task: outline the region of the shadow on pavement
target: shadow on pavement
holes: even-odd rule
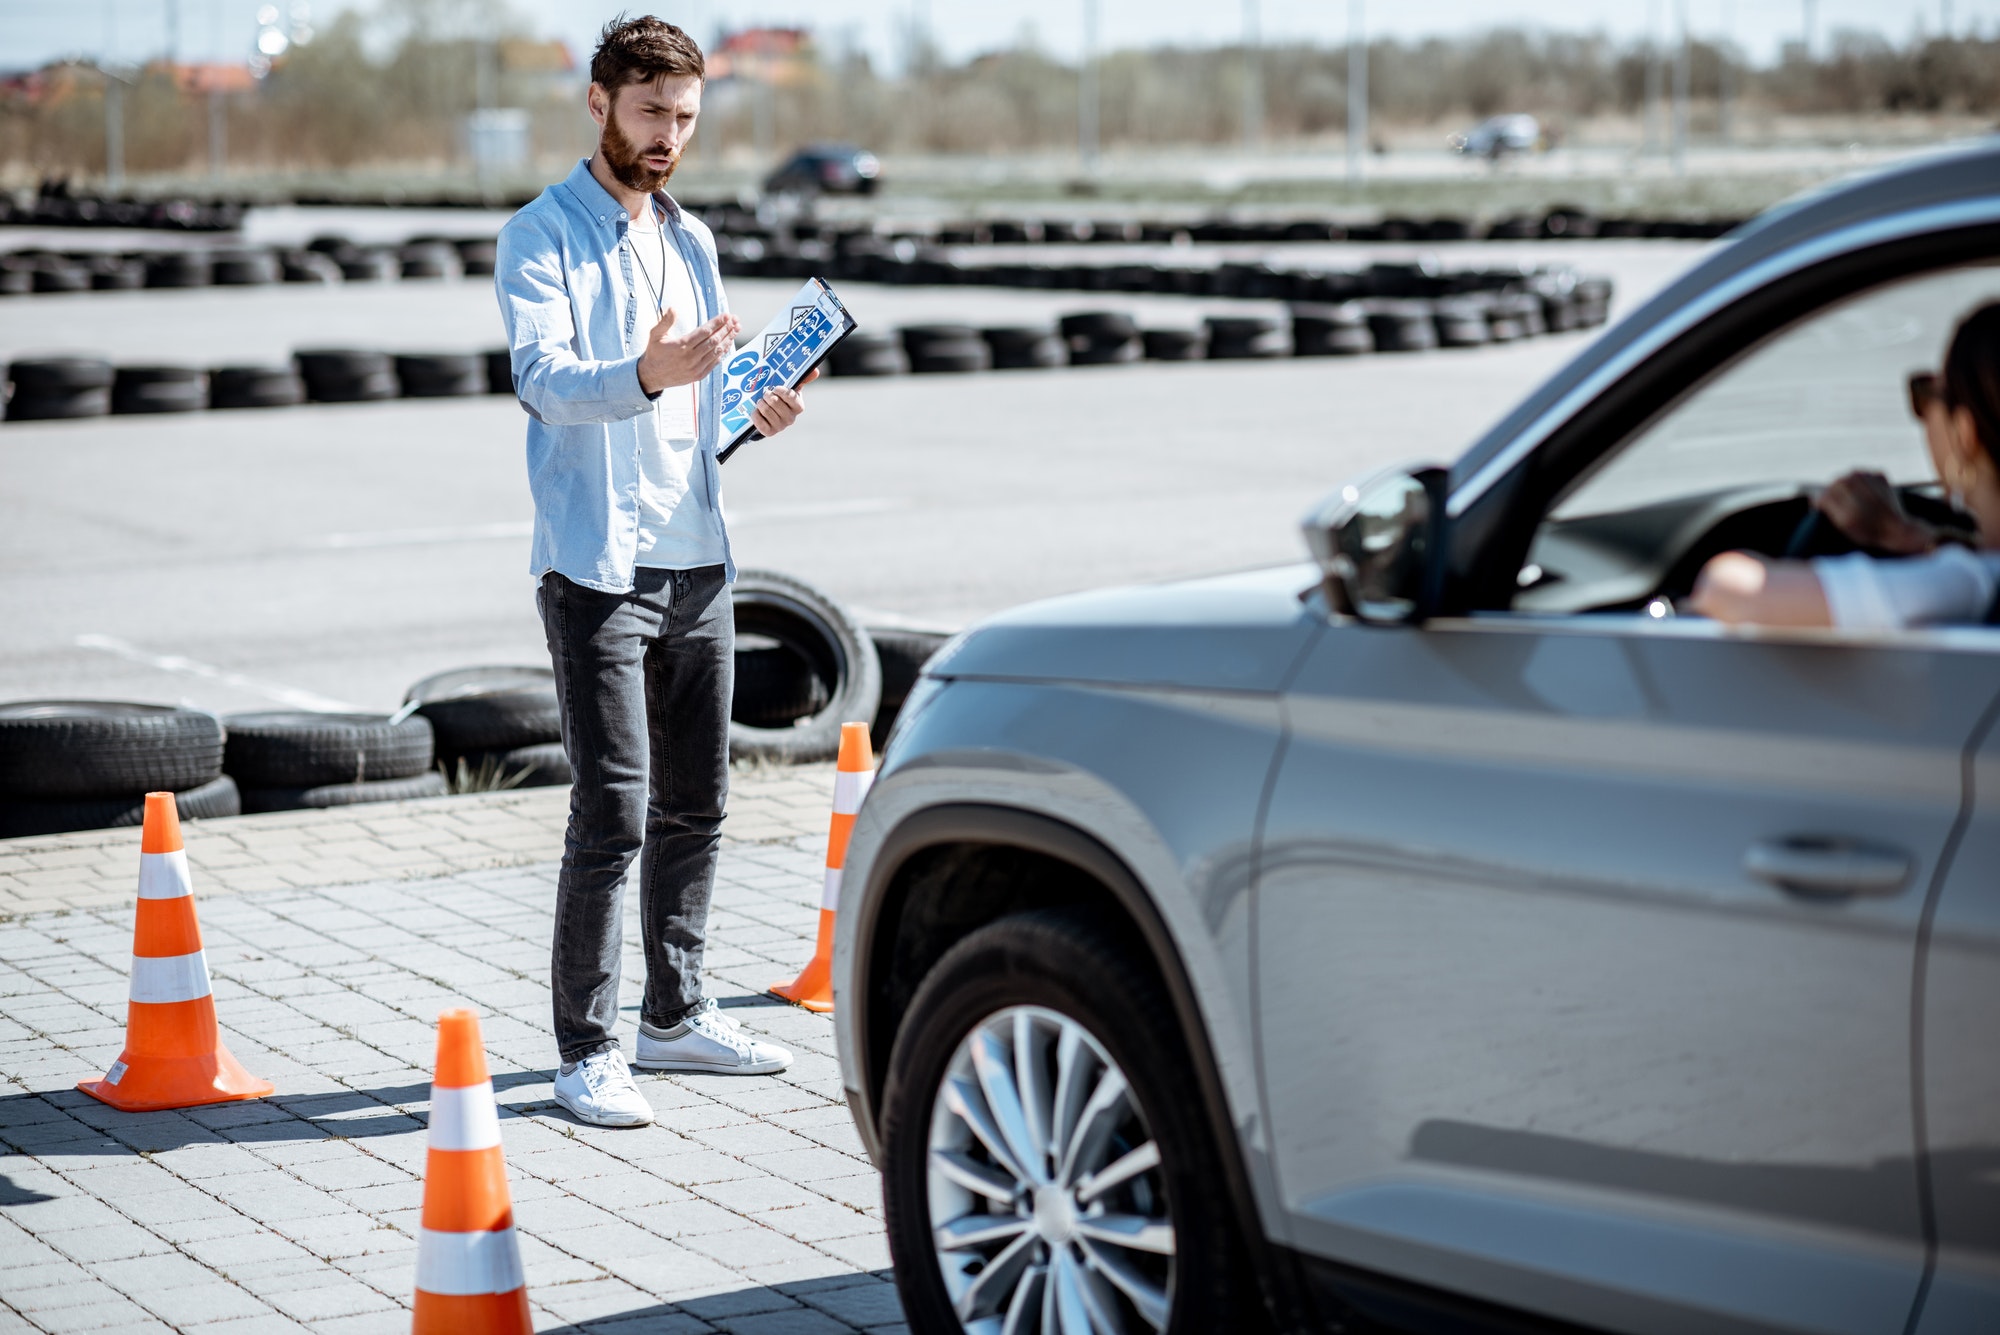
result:
[[[905,1320],[890,1270],[879,1270],[833,1279],[743,1288],[677,1302],[629,1310],[540,1330],[540,1335],[679,1335],[690,1330],[689,1316],[713,1323],[777,1331],[823,1331],[829,1328],[809,1314],[815,1312],[849,1328],[870,1331],[900,1326]]]
[[[161,1152],[196,1144],[278,1142],[338,1137],[353,1140],[424,1132],[427,1124],[423,1113],[409,1114],[388,1105],[427,1102],[431,1093],[428,1081],[360,1090],[342,1090],[200,1106],[188,1109],[130,1113],[113,1109],[71,1089],[0,1096],[0,1147],[40,1157],[103,1154],[107,1137],[137,1152]],[[492,1078],[497,1097],[518,1087],[549,1084],[553,1072],[499,1072]],[[500,1103],[500,1117],[533,1116],[541,1106],[515,1107]]]

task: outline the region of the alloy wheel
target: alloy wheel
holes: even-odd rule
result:
[[[1127,1077],[1094,1036],[1076,1021],[1042,1006],[1011,1006],[982,1019],[960,1041],[936,1091],[929,1135],[927,1186],[934,1249],[953,1308],[970,1335],[1123,1335],[1164,1330],[1172,1310],[1176,1236],[1168,1209],[1160,1150]]]

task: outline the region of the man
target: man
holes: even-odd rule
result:
[[[716,460],[721,368],[740,326],[723,299],[712,234],[662,191],[695,129],[705,77],[703,54],[685,32],[654,17],[609,24],[593,57],[587,107],[601,130],[597,152],[512,218],[500,234],[496,280],[519,398],[528,413],[527,462],[536,512],[531,558],[575,784],[556,901],[552,971],[554,1026],[561,1057],[554,1098],[585,1123],[628,1128],[654,1120],[616,1039],[625,875],[638,855],[646,977],[635,1062],[652,1069],[761,1074],[785,1069],[792,1054],[746,1035],[702,996],[701,963],[728,782],[727,733],[733,683],[732,565]],[[768,438],[790,427],[804,407],[796,391],[773,389],[756,409],[755,425]]]

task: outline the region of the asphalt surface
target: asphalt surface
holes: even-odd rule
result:
[[[272,705],[392,707],[418,676],[468,663],[546,661],[525,558],[529,519],[519,407],[503,397],[0,426],[0,699],[84,697],[186,702],[223,711]],[[871,623],[953,628],[1020,601],[1091,587],[1297,560],[1297,519],[1309,504],[1352,474],[1398,459],[1450,459],[1486,424],[1588,342],[1587,333],[1489,349],[1343,360],[1179,364],[822,382],[794,434],[746,447],[724,470],[739,564],[775,568],[820,584]],[[32,297],[0,302],[0,359],[71,347],[129,361],[279,360],[293,347],[339,344],[407,349],[481,348],[501,341],[492,295],[484,279],[428,283]],[[1134,309],[1147,324],[1189,323],[1212,306],[1095,294],[851,287],[842,292],[865,325],[941,319],[1004,324],[1090,308]],[[1700,245],[1647,242],[1498,248],[1517,258],[1576,261],[1617,279],[1623,310],[1694,260]],[[729,286],[746,323],[762,323],[793,285],[740,279]],[[1487,262],[1460,247],[1442,252],[1447,264]]]

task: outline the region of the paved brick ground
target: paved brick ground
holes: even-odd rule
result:
[[[551,1331],[809,1333],[902,1329],[880,1222],[879,1182],[861,1153],[839,1092],[830,1022],[759,995],[804,960],[813,932],[830,775],[820,769],[740,776],[711,927],[709,990],[750,1028],[792,1046],[799,1060],[780,1078],[640,1076],[660,1122],[640,1132],[581,1127],[552,1104],[547,964],[561,793],[506,794],[335,814],[206,822],[185,827],[218,1008],[227,1043],[249,1068],[278,1084],[272,1099],[182,1112],[120,1115],[73,1091],[75,1081],[100,1075],[122,1044],[137,831],[0,843],[0,888],[21,905],[0,936],[0,1331],[407,1331],[436,1013],[466,1003],[482,1011],[537,1329]],[[628,933],[624,1009],[636,1018],[641,971],[636,937]],[[438,876],[462,858],[489,864]]]

